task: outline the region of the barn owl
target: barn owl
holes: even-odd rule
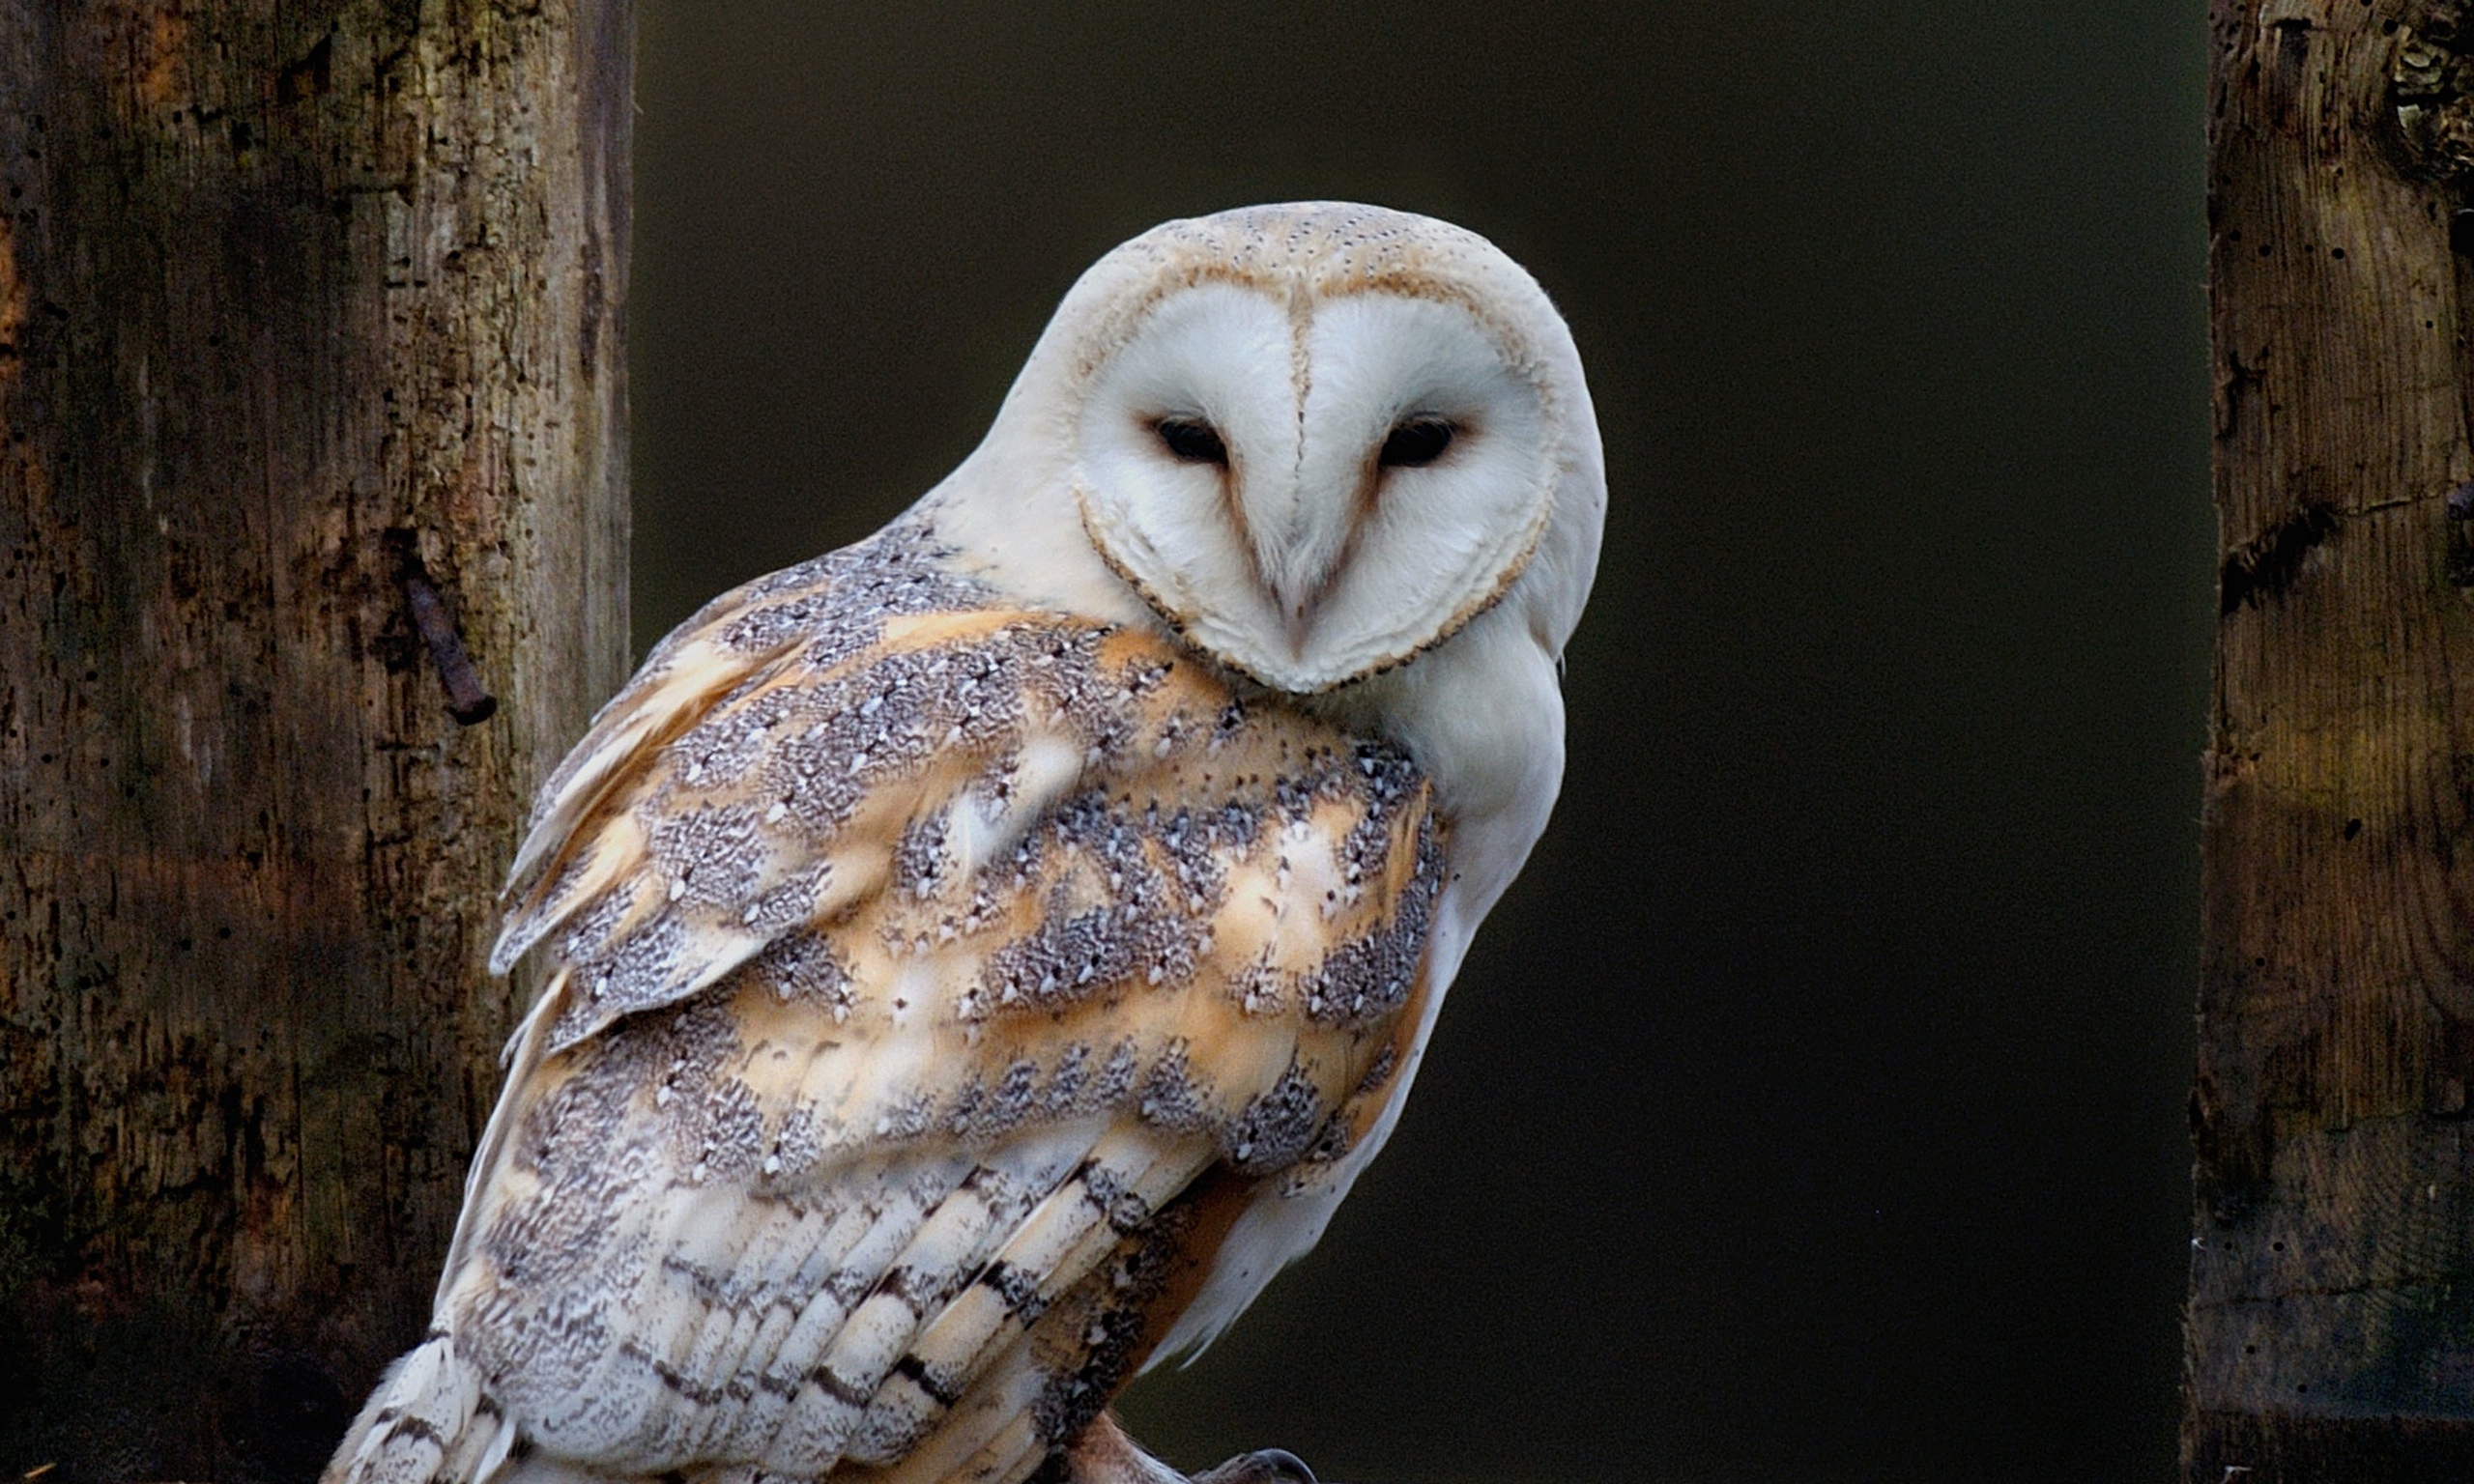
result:
[[[1543,830],[1563,771],[1560,657],[1592,585],[1605,497],[1599,440],[1573,340],[1536,281],[1483,239],[1437,220],[1364,206],[1304,203],[1165,223],[1108,253],[1068,294],[974,453],[874,537],[723,595],[662,642],[545,785],[513,868],[496,970],[537,955],[542,982],[474,1167],[427,1336],[385,1379],[330,1466],[330,1484],[763,1479],[1164,1484],[1183,1477],[1133,1446],[1105,1409],[1138,1369],[1206,1343],[1311,1243],[1392,1127],[1463,950]],[[1220,1478],[1311,1476],[1269,1452],[1223,1465]]]

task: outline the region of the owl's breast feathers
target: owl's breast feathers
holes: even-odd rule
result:
[[[1142,1360],[1208,1271],[1221,1235],[1249,1205],[1311,1191],[1380,1111],[1416,1023],[1444,849],[1426,781],[1404,756],[1276,705],[1247,701],[1158,637],[1004,605],[940,567],[916,523],[731,594],[666,642],[552,781],[517,867],[501,963],[540,947],[545,983],[484,1149],[442,1291],[439,1339],[477,1379],[480,1408],[534,1447],[616,1474],[745,1468],[816,1477],[847,1459],[908,1479],[1020,1478],[1087,1423]]]

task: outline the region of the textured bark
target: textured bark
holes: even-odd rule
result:
[[[2202,993],[2193,1115],[2198,1160],[2183,1458],[2190,1481],[2448,1478],[2474,1472],[2474,499],[2468,420],[2474,199],[2474,18],[2431,0],[2219,0],[2214,9],[2210,191],[2216,488],[2224,559],[2213,738],[2206,761]]]
[[[625,500],[622,336],[631,38],[627,0],[0,0],[0,1472],[57,1463],[54,1480],[308,1478],[385,1361],[418,1334],[521,991],[486,975],[495,893],[534,782],[623,673]],[[488,719],[459,726],[418,612],[457,627],[478,681],[498,701]]]

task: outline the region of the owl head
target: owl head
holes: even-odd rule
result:
[[[1013,542],[1042,548],[1050,573],[1072,568],[1077,544],[1166,626],[1224,667],[1279,691],[1315,695],[1408,663],[1507,603],[1556,651],[1577,618],[1595,563],[1605,496],[1598,437],[1577,353],[1566,326],[1533,277],[1480,236],[1433,218],[1362,205],[1309,203],[1250,208],[1164,224],[1108,253],[1071,290],[1030,357],[975,464],[994,456],[1004,467],[964,481],[983,527],[1014,519]]]

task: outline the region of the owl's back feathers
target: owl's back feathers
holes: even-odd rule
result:
[[[903,1479],[1021,1479],[1074,1439],[1140,1364],[1209,1271],[1220,1235],[1252,1204],[1311,1192],[1376,1115],[1403,1060],[1444,864],[1426,782],[1403,756],[1278,707],[1254,705],[1160,637],[1001,603],[948,568],[918,520],[721,599],[663,645],[550,782],[516,869],[501,962],[540,949],[544,983],[485,1145],[440,1296],[439,1330],[383,1390],[336,1465],[342,1478],[407,1484],[485,1474],[511,1441],[606,1476],[766,1472],[817,1478],[850,1461]]]

